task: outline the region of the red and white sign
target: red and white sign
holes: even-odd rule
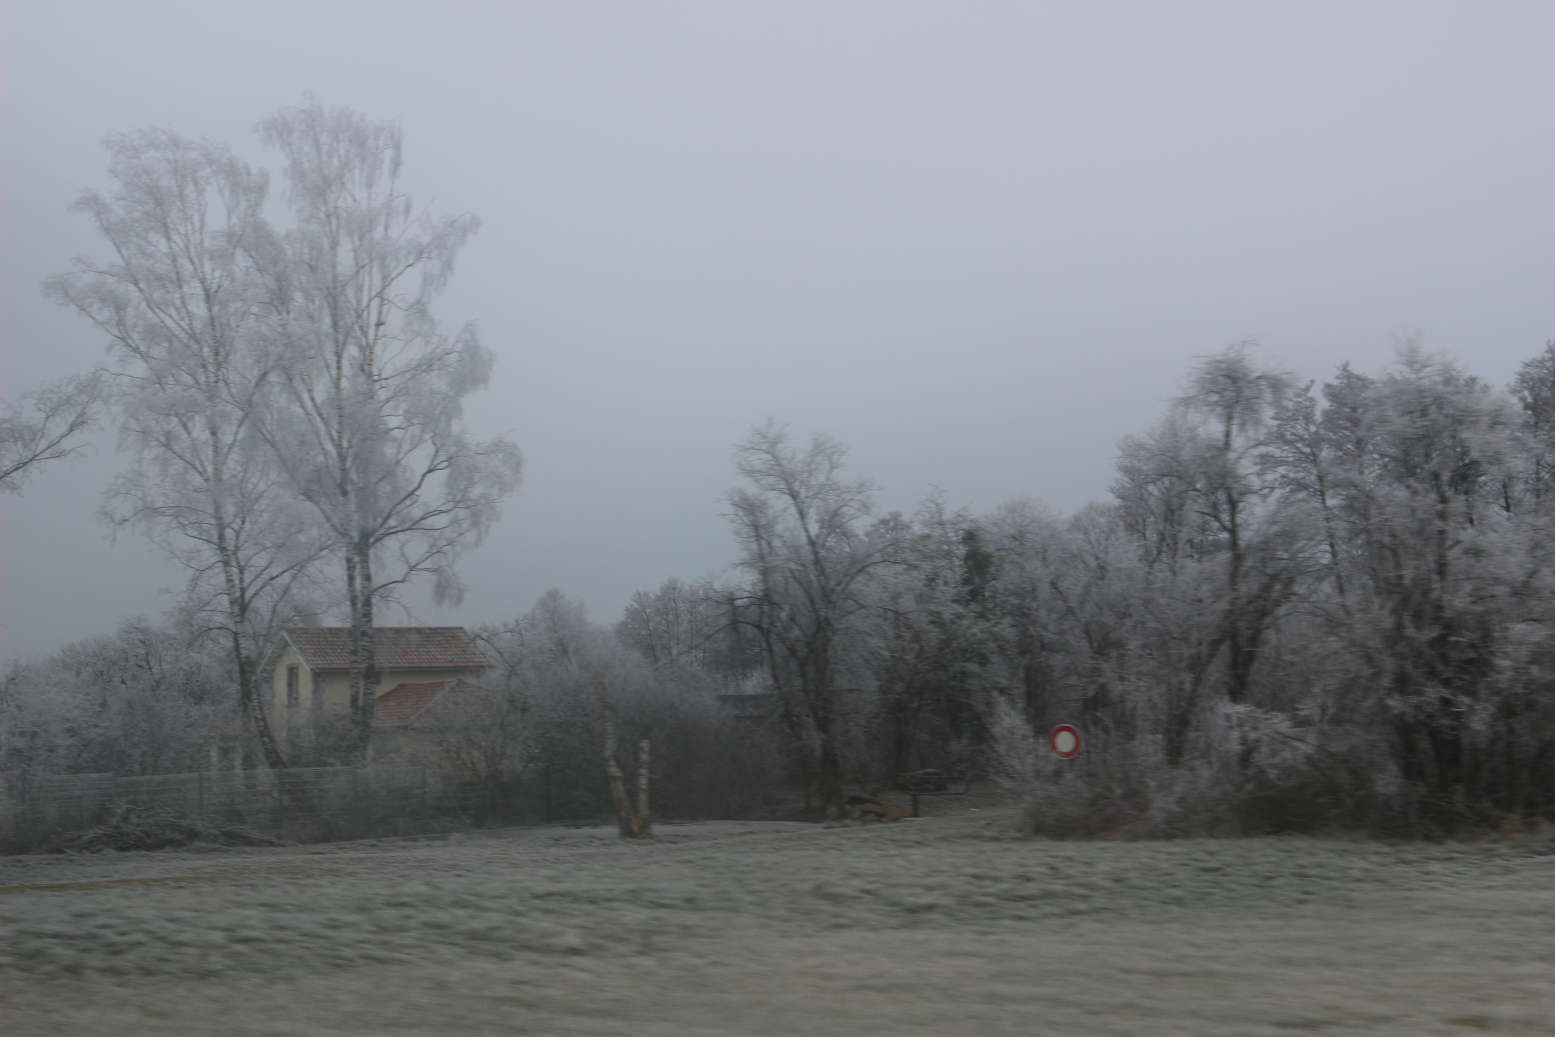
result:
[[[1061,759],[1068,759],[1077,755],[1081,748],[1081,737],[1079,731],[1071,725],[1063,724],[1054,728],[1050,734],[1049,742],[1052,752]]]

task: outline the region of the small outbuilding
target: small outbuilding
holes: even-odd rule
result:
[[[283,629],[280,642],[269,658],[270,703],[277,727],[290,744],[308,741],[328,724],[351,715],[350,684],[349,627],[291,627]],[[460,680],[477,677],[489,666],[464,627],[378,627],[373,630],[375,660],[379,676],[374,712],[384,718],[374,726],[405,726]]]

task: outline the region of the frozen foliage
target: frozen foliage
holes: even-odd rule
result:
[[[742,553],[738,564],[748,578],[734,599],[734,622],[753,631],[769,676],[783,703],[782,714],[797,745],[807,800],[812,790],[820,803],[835,810],[843,798],[843,710],[840,694],[850,643],[871,607],[871,584],[879,573],[898,562],[895,523],[865,524],[875,511],[872,483],[842,476],[846,450],[830,437],[817,436],[804,446],[794,444],[786,428],[769,421],[735,449],[735,465],[748,484],[730,494],[730,523]]]
[[[917,767],[964,769],[1022,788],[1063,772],[1084,794],[1032,805],[1030,825],[1052,834],[1180,835],[1360,827],[1403,834],[1493,828],[1509,816],[1555,817],[1555,674],[1549,461],[1555,452],[1555,345],[1525,366],[1508,396],[1407,341],[1392,367],[1375,377],[1342,368],[1321,388],[1262,366],[1248,343],[1202,359],[1159,424],[1122,442],[1112,499],[1066,517],[1024,500],[975,516],[931,497],[915,516],[872,519],[870,484],[844,474],[842,447],[823,436],[801,448],[776,424],[757,428],[735,456],[748,485],[730,497],[741,554],[739,583],[705,595],[727,604],[690,609],[681,584],[633,602],[622,636],[651,659],[665,656],[681,630],[699,630],[697,665],[730,683],[759,666],[781,700],[772,715],[810,800],[835,809],[844,786],[890,787]],[[1061,721],[1080,725],[1087,741],[1081,758],[1055,771],[1042,740]]]
[[[296,224],[281,240],[285,266],[271,296],[283,368],[263,428],[293,492],[312,507],[340,557],[349,626],[355,750],[364,751],[371,730],[377,673],[372,635],[378,603],[393,599],[396,588],[418,577],[431,578],[435,600],[459,602],[463,589],[454,568],[460,553],[481,541],[498,515],[500,502],[518,483],[522,457],[507,438],[477,441],[462,424],[463,399],[485,386],[493,360],[471,324],[450,335],[429,309],[452,275],[456,257],[480,223],[473,214],[438,218],[419,212],[398,185],[403,148],[397,123],[376,123],[349,109],[328,109],[314,99],[262,121],[261,136],[286,157],[287,198]]]
[[[110,486],[103,515],[118,526],[138,529],[190,574],[185,602],[225,634],[232,650],[241,710],[270,767],[284,765],[260,701],[258,667],[280,624],[297,618],[293,592],[323,548],[323,541],[282,487],[281,470],[260,436],[260,401],[281,363],[268,297],[277,255],[276,237],[262,216],[268,182],[217,142],[187,140],[164,128],[112,135],[105,143],[116,190],[111,196],[85,191],[73,208],[89,216],[115,258],[106,264],[78,257],[75,271],[49,279],[47,293],[81,313],[107,336],[118,365],[115,382],[122,445],[136,462]]]
[[[288,843],[312,843],[376,837],[395,837],[461,830],[490,820],[539,822],[544,816],[542,801],[512,796],[512,789],[458,783],[457,776],[421,766],[374,764],[353,767],[289,768],[282,770],[215,770],[192,773],[126,776],[109,773],[66,775],[8,772],[0,802],[0,853],[53,852],[69,845],[83,833],[96,830],[119,831],[113,820],[125,811],[144,812],[169,821],[178,832],[190,825],[211,826],[210,832],[247,830]],[[123,830],[134,839],[135,824]]]
[[[742,481],[726,501],[739,558],[724,580],[672,581],[636,596],[612,632],[555,591],[525,616],[480,632],[493,671],[440,699],[407,743],[486,804],[543,800],[545,817],[603,812],[595,686],[606,686],[622,745],[651,739],[654,801],[679,815],[836,813],[849,794],[876,795],[920,767],[964,772],[1023,791],[1029,831],[1068,836],[1179,836],[1351,829],[1439,835],[1555,816],[1555,585],[1549,580],[1555,504],[1555,344],[1525,365],[1507,394],[1407,341],[1390,368],[1371,376],[1343,367],[1321,386],[1265,366],[1248,342],[1199,359],[1159,423],[1121,441],[1111,499],[1064,517],[1031,500],[973,515],[933,496],[912,515],[877,514],[873,483],[847,472],[845,447],[824,435],[801,442],[774,421],[752,430],[732,458]],[[85,194],[78,205],[112,246],[112,262],[81,261],[48,290],[97,323],[113,344],[121,434],[137,465],[111,487],[106,514],[147,534],[191,573],[176,634],[141,628],[15,671],[6,686],[6,765],[52,772],[191,770],[190,757],[231,742],[234,716],[244,719],[243,760],[276,766],[363,759],[373,735],[376,609],[409,580],[429,579],[438,600],[459,598],[458,557],[487,534],[522,467],[512,442],[476,440],[463,425],[462,400],[486,383],[492,359],[471,326],[447,328],[431,313],[478,221],[469,214],[437,218],[415,208],[400,187],[400,129],[310,100],[263,121],[260,136],[284,156],[289,227],[266,223],[268,181],[221,146],[155,129],[109,138],[113,195]],[[257,664],[279,621],[333,601],[350,625],[351,721],[285,761],[259,709]],[[3,416],[6,480],[69,448],[97,399],[91,379],[36,395],[33,417]],[[1084,730],[1081,758],[1060,766],[1043,748],[1044,732],[1063,721]],[[157,638],[183,639],[189,658],[175,661]],[[227,639],[228,661],[210,655],[209,631]]]
[[[144,533],[190,573],[185,604],[225,635],[233,652],[236,697],[250,734],[270,768],[286,765],[259,698],[260,667],[282,624],[317,614],[338,589],[351,631],[353,755],[366,749],[377,677],[371,633],[375,605],[411,579],[429,578],[438,601],[459,599],[458,555],[483,538],[521,470],[518,449],[505,438],[477,442],[462,425],[463,398],[485,385],[492,361],[470,325],[448,334],[428,308],[450,279],[456,255],[479,223],[472,214],[438,220],[419,213],[397,185],[401,159],[399,128],[311,101],[262,121],[261,137],[283,154],[292,226],[275,229],[265,218],[269,181],[219,142],[186,139],[164,128],[116,134],[106,139],[113,193],[84,192],[76,205],[109,245],[110,260],[79,257],[73,271],[49,279],[46,292],[85,316],[106,336],[116,361],[114,387],[122,443],[136,463],[106,494],[105,517]],[[13,488],[31,465],[69,451],[70,438],[93,415],[99,381],[86,378],[33,395],[35,419],[8,409],[0,418],[0,488]],[[325,556],[340,562],[335,574],[318,564]]]
[[[739,724],[716,700],[721,684],[702,669],[671,661],[655,666],[625,646],[613,631],[590,621],[583,607],[553,589],[529,613],[509,623],[476,631],[477,643],[495,665],[463,694],[444,696],[432,721],[445,729],[436,737],[444,762],[470,782],[521,789],[544,785],[549,817],[597,817],[608,809],[601,756],[602,733],[595,701],[595,685],[605,683],[621,745],[634,747],[642,737],[651,739],[653,801],[663,817],[748,816],[772,811],[784,800],[786,768],[768,732]]]
[[[1006,699],[999,699],[992,704],[988,721],[988,741],[985,765],[989,776],[1007,789],[1029,794],[1041,779],[1053,771],[1052,761],[1045,751],[1024,712],[1018,705]]]
[[[552,835],[318,848],[12,859],[4,864],[8,1033],[205,1034],[216,1021],[230,1034],[794,1034],[1277,1034],[1299,1029],[1388,1036],[1459,1032],[1546,1033],[1555,1022],[1554,902],[1549,895],[1555,848],[1547,835],[1480,844],[1392,844],[1301,839],[1071,844],[1009,839],[1009,814],[959,812],[960,818],[775,833],[678,837],[667,827],[653,843]]]
[[[19,493],[26,481],[46,463],[68,457],[82,449],[81,435],[96,423],[100,413],[104,390],[104,380],[99,373],[73,376],[23,395],[18,402],[0,401],[0,492]]]
[[[163,808],[149,808],[127,805],[119,809],[102,825],[71,836],[61,843],[60,850],[72,853],[94,853],[106,851],[149,851],[188,846],[195,843],[215,845],[250,846],[275,845],[277,841],[243,826],[216,820],[195,817]]]
[[[156,625],[137,619],[125,622],[114,635],[77,641],[39,662],[13,665],[0,689],[0,750],[8,772],[156,774],[200,770],[209,766],[213,749],[231,754],[239,744],[237,704],[226,691],[233,683],[231,655],[189,622]]]

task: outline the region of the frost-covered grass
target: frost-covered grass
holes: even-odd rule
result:
[[[520,837],[302,848],[12,859],[2,866],[8,1034],[404,1034],[1289,1034],[1555,1033],[1555,837],[1439,845],[1283,839],[1154,843],[1058,843],[1012,839],[1013,813],[985,812],[888,826],[689,836],[668,834],[648,844],[601,838]]]

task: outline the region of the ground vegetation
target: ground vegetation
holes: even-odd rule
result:
[[[1443,1033],[1547,1034],[1555,1024],[1555,905],[1549,893],[1555,848],[1547,834],[1447,843],[1305,838],[1078,843],[1015,838],[1011,812],[987,802],[897,824],[658,826],[655,840],[618,840],[612,827],[539,829],[443,841],[388,841],[294,848],[222,849],[199,843],[186,850],[8,858],[0,869],[7,1032],[21,1037],[89,1033],[178,1037],[212,1032],[314,1034],[914,1034],[1276,1035],[1302,1031],[1406,1037]]]

